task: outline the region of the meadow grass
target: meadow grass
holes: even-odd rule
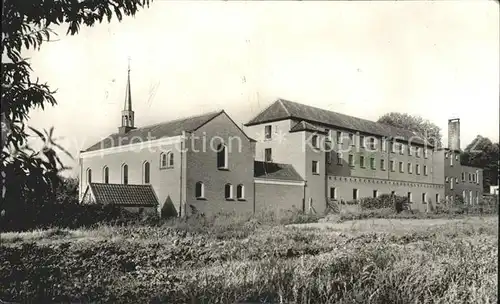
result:
[[[173,222],[155,226],[136,225],[128,226],[99,225],[89,229],[53,229],[1,234],[0,267],[0,299],[21,302],[199,303],[444,303],[497,303],[498,218],[477,216],[454,219],[370,219],[350,221],[295,224],[312,220],[249,218],[240,216],[234,222],[228,218],[208,219],[201,223]]]

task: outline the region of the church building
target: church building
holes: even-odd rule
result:
[[[247,123],[243,131],[223,110],[142,127],[135,127],[129,68],[121,125],[117,131],[80,153],[80,200],[84,203],[116,204],[136,212],[157,212],[166,216],[184,216],[196,213],[210,214],[222,212],[253,212],[269,210],[300,210],[304,212],[324,213],[332,208],[332,203],[340,203],[387,194],[407,197],[412,209],[428,210],[429,206],[452,200],[457,195],[462,195],[467,204],[477,204],[482,194],[482,169],[462,166],[459,161],[459,125],[455,119],[449,122],[449,147],[445,149],[436,147],[411,131],[282,99],[277,100]]]

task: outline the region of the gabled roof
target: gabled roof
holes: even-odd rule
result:
[[[201,115],[182,118],[162,123],[152,125],[140,128],[134,129],[125,134],[114,133],[97,143],[91,146],[83,152],[94,151],[113,147],[126,145],[130,144],[132,138],[134,143],[150,141],[166,137],[169,137],[181,135],[183,131],[187,132],[194,131],[204,125],[211,120],[225,112],[221,111],[212,112]]]
[[[91,183],[87,189],[87,191],[91,191],[96,203],[99,204],[111,204],[123,206],[128,206],[155,207],[159,204],[155,192],[151,185],[135,185],[115,184]]]
[[[309,131],[315,132],[326,133],[326,130],[323,128],[318,127],[308,122],[302,120],[302,121],[299,122],[290,129],[290,132]]]
[[[259,178],[278,180],[303,181],[303,178],[297,172],[291,164],[285,164],[266,162],[258,161],[254,161],[254,177]]]
[[[368,134],[386,137],[397,137],[407,141],[411,138],[412,143],[420,144],[424,144],[424,141],[418,137],[415,133],[411,131],[372,121],[339,113],[290,101],[282,99],[278,99],[272,104],[254,118],[244,125],[249,126],[275,121],[293,118],[303,120],[308,122],[337,127],[353,131],[357,131]],[[427,146],[433,146],[428,143]]]

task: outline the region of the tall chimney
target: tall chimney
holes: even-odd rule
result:
[[[451,150],[460,150],[460,120],[459,118],[455,118],[453,119],[449,119],[448,122],[448,148]]]

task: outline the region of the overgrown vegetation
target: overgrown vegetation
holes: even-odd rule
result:
[[[90,229],[55,229],[3,234],[0,255],[0,300],[43,303],[52,302],[189,303],[224,303],[247,302],[278,303],[497,303],[497,256],[498,218],[469,217],[457,220],[365,220],[335,224],[309,224],[325,228],[270,226],[256,223],[250,234],[241,237],[235,231],[247,231],[249,226],[240,225],[232,227],[234,234],[221,239],[212,234],[213,225],[223,227],[221,223],[205,222],[206,233],[189,231],[182,227],[165,223],[160,226],[115,226],[103,225]]]
[[[60,172],[68,168],[61,163],[58,154],[68,152],[53,140],[53,129],[43,132],[26,126],[30,111],[36,108],[41,108],[56,105],[55,92],[47,84],[33,78],[30,62],[22,53],[33,48],[37,50],[55,34],[51,29],[51,25],[68,24],[68,34],[76,35],[82,25],[91,26],[104,20],[110,21],[114,15],[119,21],[125,16],[133,16],[139,9],[149,5],[150,0],[137,0],[67,1],[30,1],[2,0],[2,35],[1,42],[2,64],[2,82],[0,116],[2,125],[1,176],[1,187],[0,213],[4,216],[3,220],[4,224],[14,225],[14,222],[26,222],[28,227],[38,221],[39,213],[53,209],[53,205],[56,201],[56,190],[61,184]],[[43,143],[42,149],[36,151],[28,144],[29,128],[33,135],[41,139]]]

